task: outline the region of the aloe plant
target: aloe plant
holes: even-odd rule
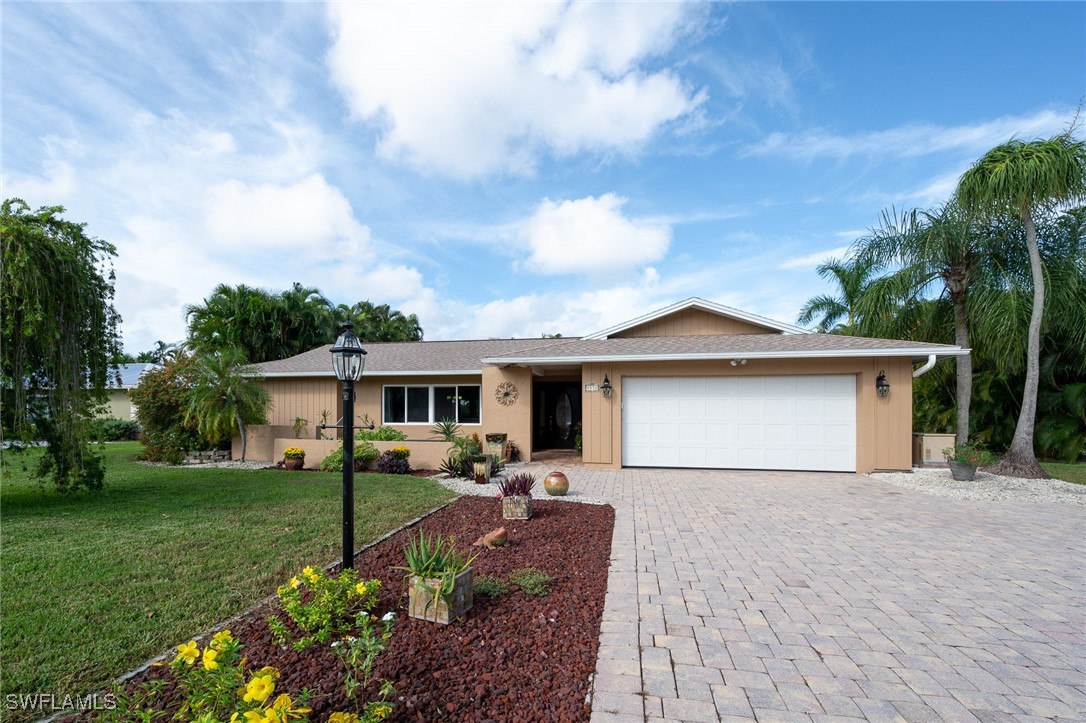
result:
[[[468,568],[477,556],[465,559],[455,548],[452,541],[436,533],[429,537],[420,529],[419,537],[404,548],[406,566],[396,568],[404,571],[417,578],[416,584],[429,593],[431,597],[430,604],[439,598],[449,604],[454,590],[456,576]],[[428,582],[435,579],[438,583],[435,587]]]

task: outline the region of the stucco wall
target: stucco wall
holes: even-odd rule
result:
[[[885,358],[810,360],[751,360],[741,367],[731,367],[728,361],[585,364],[583,370],[583,384],[601,384],[605,373],[615,388],[609,400],[599,392],[582,392],[584,440],[583,460],[586,465],[611,468],[621,467],[622,431],[622,381],[625,376],[744,376],[822,374],[851,374],[857,376],[856,413],[857,450],[856,471],[911,469],[912,365],[908,358],[889,357]],[[891,385],[890,397],[877,398],[874,382],[879,370],[884,370]]]
[[[131,403],[128,396],[128,390],[120,389],[110,389],[107,393],[107,403],[97,415],[97,418],[106,418],[123,420],[127,421],[134,420]]]

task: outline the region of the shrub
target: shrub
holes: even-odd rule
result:
[[[948,462],[952,461],[977,467],[989,467],[995,464],[997,459],[978,442],[966,442],[943,450],[944,457]]]
[[[140,433],[140,427],[135,421],[112,418],[91,420],[90,425],[90,431],[93,438],[103,441],[126,441],[139,439]]]
[[[277,593],[285,612],[304,635],[291,643],[295,650],[301,651],[316,643],[326,643],[334,636],[338,637],[350,632],[355,625],[355,617],[360,613],[368,613],[375,605],[381,584],[379,580],[359,581],[357,572],[350,568],[335,577],[330,577],[322,570],[306,567],[299,575],[291,578],[288,583],[279,587]],[[278,642],[284,646],[292,636],[289,630],[278,617],[273,615],[268,618],[269,627]]]
[[[376,448],[367,440],[356,444],[354,450],[354,468],[357,473],[363,471],[368,467],[369,463],[377,459],[379,454]],[[343,472],[343,448],[341,442],[337,449],[328,454],[320,464],[320,470],[324,472]]]
[[[473,593],[478,594],[485,595],[492,598],[503,596],[509,592],[509,585],[499,578],[485,575],[481,575],[473,579]]]
[[[199,434],[195,421],[185,422],[185,412],[189,405],[189,394],[196,381],[196,363],[192,356],[184,355],[160,367],[149,369],[140,379],[140,384],[130,392],[131,401],[137,408],[137,420],[142,430],[140,440],[144,447],[144,458],[150,461],[180,462],[188,450],[211,449],[217,447]]]
[[[378,458],[376,468],[377,472],[388,474],[408,474],[411,470],[408,459],[398,456],[395,450],[389,450],[382,453]]]
[[[549,585],[553,578],[540,570],[531,567],[514,570],[508,577],[510,582],[516,585],[526,594],[537,596],[546,596],[549,591]]]
[[[406,434],[392,427],[384,426],[378,426],[371,430],[364,429],[356,431],[356,439],[370,441],[403,441],[407,439]]]

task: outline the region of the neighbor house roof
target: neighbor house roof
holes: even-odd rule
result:
[[[594,339],[571,339],[562,344],[487,357],[482,362],[495,365],[515,364],[536,365],[596,362],[706,360],[757,358],[801,358],[906,356],[918,361],[931,356],[955,356],[969,353],[957,346],[929,343],[821,334],[746,334],[740,335],[646,337]]]
[[[449,375],[477,375],[481,373],[484,358],[525,352],[538,348],[552,348],[575,339],[489,339],[484,340],[400,342],[363,342],[366,352],[365,375],[401,375],[434,374]],[[290,358],[252,365],[255,370],[267,377],[300,376],[333,377],[329,344]]]
[[[131,389],[138,386],[140,379],[145,372],[155,365],[149,363],[118,364],[116,374],[111,370],[108,376],[107,388],[112,388]]]

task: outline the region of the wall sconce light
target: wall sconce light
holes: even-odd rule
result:
[[[881,369],[876,378],[875,383],[876,390],[878,397],[883,398],[888,397],[890,390],[890,384],[887,379],[884,371]]]
[[[730,361],[731,366],[735,367],[741,365],[746,365],[748,360],[744,359],[736,360],[734,359]]]
[[[613,387],[606,373],[601,388],[603,396],[609,398],[612,393]]]

